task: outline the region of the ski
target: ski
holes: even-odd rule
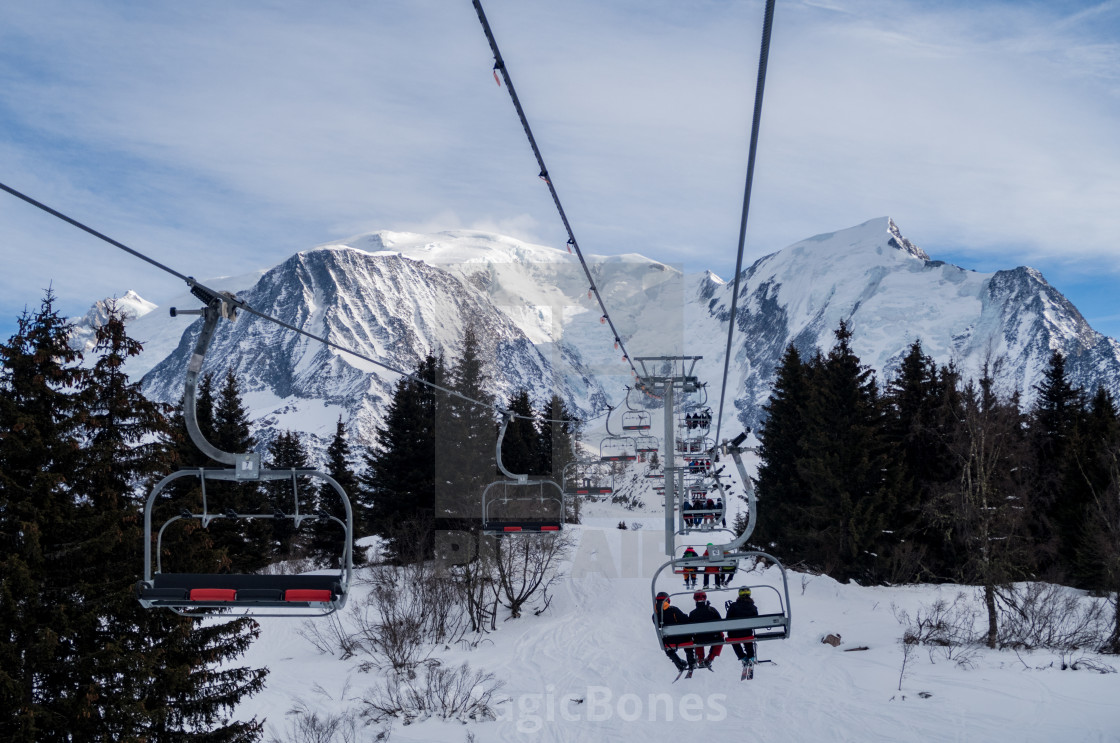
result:
[[[683,668],[679,670],[677,675],[674,679],[672,683],[675,683],[680,680],[680,679],[687,669]]]
[[[755,663],[751,661],[743,665],[743,669],[742,671],[740,680],[753,680],[753,670]]]

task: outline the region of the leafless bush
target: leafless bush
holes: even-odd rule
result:
[[[394,669],[409,671],[432,652],[436,644],[448,645],[460,641],[471,629],[470,618],[449,567],[441,561],[427,560],[400,566],[381,566],[362,571],[362,583],[370,588],[365,600],[350,602],[344,611],[303,625],[299,633],[319,651],[346,659],[359,655],[367,656],[365,668],[388,666]]]
[[[363,739],[359,737],[360,728],[365,726],[353,712],[337,713],[320,712],[304,709],[300,711],[293,711],[288,714],[293,716],[288,722],[287,730],[279,735],[275,733],[270,735],[269,743],[356,743]]]
[[[304,621],[297,633],[306,640],[321,653],[327,655],[337,655],[343,660],[347,660],[362,650],[360,639],[348,623],[344,623],[343,616],[348,618],[349,614],[334,613],[321,618]]]
[[[981,640],[975,628],[975,622],[981,614],[980,609],[971,603],[965,592],[959,592],[951,603],[939,598],[933,604],[921,606],[913,617],[906,611],[892,604],[892,611],[895,617],[905,628],[901,640],[904,646],[927,646],[930,662],[935,662],[935,656],[940,655],[962,667],[967,668],[974,666],[977,643]]]
[[[638,510],[644,508],[644,501],[636,495],[619,493],[614,493],[610,499],[613,504],[621,505],[628,510]]]
[[[546,597],[548,588],[559,579],[558,564],[567,554],[571,546],[571,540],[566,533],[546,535],[513,534],[498,541],[495,548],[498,581],[497,588],[502,603],[510,609],[512,618],[520,617],[522,608],[539,593]]]
[[[1060,654],[1062,670],[1091,670],[1103,674],[1117,673],[1116,669],[1110,665],[1101,661],[1091,657],[1078,655],[1076,651],[1070,651],[1062,650]]]
[[[503,684],[491,674],[471,670],[466,663],[454,669],[445,668],[435,663],[429,663],[422,679],[407,678],[391,673],[384,686],[373,689],[362,699],[364,705],[363,716],[372,721],[379,722],[389,718],[402,718],[406,723],[431,717],[468,721],[493,720],[497,718],[496,706],[504,701],[496,697]]]
[[[1000,620],[999,645],[1003,647],[1030,649],[1042,648],[1063,651],[1098,648],[1103,644],[1110,630],[1106,601],[1084,597],[1069,589],[1057,585],[1041,583],[1021,583],[998,589],[997,594]]]
[[[975,642],[978,638],[974,627],[975,621],[979,615],[979,610],[970,604],[967,595],[963,592],[959,592],[951,603],[939,598],[932,604],[920,607],[912,619],[907,611],[898,609],[892,605],[896,618],[905,626],[903,642],[914,645],[959,646]]]
[[[368,739],[359,732],[366,727],[354,710],[336,713],[323,711],[301,699],[287,713],[287,729],[279,733],[270,728],[269,743],[356,743]],[[330,695],[321,687],[315,684],[314,691],[330,700]],[[348,683],[342,690],[342,699],[347,697]]]
[[[476,558],[467,563],[450,567],[453,578],[451,583],[456,592],[458,600],[465,609],[464,613],[471,633],[480,634],[494,627],[497,604],[497,567],[493,548],[494,538],[484,537]]]
[[[386,568],[376,572],[377,577],[369,594],[363,611],[359,613],[360,622],[358,627],[364,647],[368,648],[371,659],[370,666],[382,666],[381,658],[392,669],[409,673],[433,649],[425,644],[425,608],[417,592],[413,591],[406,583],[402,585],[398,580],[397,569]]]
[[[280,574],[285,575],[292,575],[306,573],[323,567],[310,558],[306,557],[278,561],[269,564],[263,567],[259,572],[266,575]]]

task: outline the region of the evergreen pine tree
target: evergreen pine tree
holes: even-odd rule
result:
[[[400,557],[407,549],[396,543],[396,534],[406,529],[404,524],[419,523],[431,524],[434,517],[436,442],[436,417],[437,401],[444,395],[432,388],[430,384],[446,385],[446,372],[442,358],[429,355],[420,364],[414,377],[429,383],[425,384],[413,378],[402,378],[398,383],[373,448],[364,455],[365,471],[358,477],[357,498],[359,515],[365,532],[381,535],[389,540],[388,550],[393,557]]]
[[[1076,585],[1088,589],[1112,593],[1120,600],[1120,413],[1112,395],[1102,387],[1098,387],[1090,401],[1087,413],[1077,429],[1072,446],[1074,462],[1070,469],[1076,470],[1080,478],[1076,485],[1085,494],[1078,497],[1085,500],[1073,564],[1073,577]],[[1120,652],[1120,616],[1118,614],[1114,646],[1111,652]]]
[[[812,528],[808,549],[809,560],[822,566],[832,577],[883,580],[886,568],[880,557],[895,544],[887,532],[898,489],[898,473],[884,435],[883,410],[872,369],[862,364],[850,346],[851,332],[843,321],[835,333],[837,342],[812,377],[806,409],[803,458],[798,463],[809,496],[808,515]]]
[[[17,743],[67,739],[70,720],[89,708],[82,696],[83,683],[72,671],[79,658],[71,640],[74,624],[81,621],[79,607],[73,599],[79,579],[74,572],[83,569],[83,540],[89,533],[79,528],[70,475],[78,471],[81,458],[79,427],[84,414],[78,395],[85,374],[75,363],[79,357],[67,344],[70,327],[55,311],[53,293],[48,291],[36,315],[25,312],[17,320],[17,330],[0,351],[0,588],[0,739]]]
[[[540,443],[538,430],[535,424],[535,416],[527,389],[520,389],[507,401],[507,409],[515,415],[508,423],[502,443],[502,461],[507,470],[516,474],[530,474],[534,475],[545,474],[539,469],[540,461]]]
[[[1076,552],[1079,545],[1084,516],[1091,495],[1082,484],[1080,475],[1072,465],[1076,457],[1071,447],[1076,428],[1086,415],[1084,394],[1069,382],[1066,372],[1064,355],[1054,350],[1041,383],[1035,387],[1038,394],[1029,422],[1035,468],[1031,530],[1042,558],[1040,569],[1055,579],[1067,578],[1076,571]]]
[[[271,548],[273,533],[272,524],[261,520],[231,519],[222,518],[214,520],[208,528],[215,545],[228,555],[230,571],[238,573],[254,572],[269,564],[276,554]],[[212,416],[213,434],[207,438],[213,446],[224,452],[238,454],[252,451],[257,444],[251,434],[247,408],[242,401],[240,383],[233,371],[228,370],[214,400]],[[238,514],[271,513],[273,506],[259,488],[243,483],[213,482],[207,484],[208,499],[212,509],[223,512],[230,509]],[[205,403],[200,394],[196,409],[200,419],[205,415]]]
[[[309,456],[298,433],[287,430],[281,432],[267,448],[263,463],[264,468],[275,470],[300,469],[309,468]],[[268,525],[271,529],[272,560],[291,560],[299,549],[294,521],[288,518],[277,518]],[[287,515],[295,514],[295,504],[293,500],[293,483],[289,481],[274,481],[265,484],[269,505],[274,512],[279,511]],[[310,477],[296,477],[300,499],[300,511],[304,512],[312,507],[314,497],[308,491]]]
[[[224,452],[241,453],[250,451],[257,445],[251,434],[247,410],[242,401],[239,381],[233,371],[228,370],[213,410],[213,435],[210,439],[211,443]]]
[[[776,372],[770,398],[763,408],[765,420],[758,434],[760,441],[759,455],[761,460],[757,477],[756,489],[759,505],[759,519],[751,538],[784,562],[805,563],[809,527],[805,515],[808,505],[808,493],[796,464],[804,457],[805,447],[802,438],[809,392],[808,385],[809,368],[792,343],[786,350]],[[740,531],[747,524],[736,524]]]
[[[308,553],[317,563],[331,567],[340,567],[339,562],[343,553],[344,534],[342,528],[335,521],[319,520],[311,526]],[[357,491],[357,479],[351,468],[349,445],[346,438],[346,429],[340,416],[336,425],[336,432],[327,450],[325,473],[334,479],[350,497]],[[320,486],[317,496],[317,508],[345,523],[345,509],[333,487],[325,483]],[[355,550],[354,561],[360,563],[360,554]],[[355,539],[360,535],[356,532]]]
[[[537,461],[535,471],[560,483],[565,467],[576,458],[573,452],[574,442],[579,434],[578,422],[559,396],[554,393],[542,408],[538,420],[538,449],[536,453]]]
[[[157,472],[166,468],[172,448],[161,408],[147,401],[121,371],[121,363],[140,348],[124,334],[122,321],[114,311],[97,335],[98,360],[89,372],[80,371],[67,344],[68,328],[55,314],[49,292],[37,317],[21,317],[18,333],[0,351],[0,535],[4,547],[0,561],[0,638],[0,736],[5,740],[72,740],[227,741],[256,739],[262,726],[256,722],[227,724],[222,718],[241,698],[260,689],[267,671],[215,666],[242,653],[256,632],[246,619],[201,632],[192,631],[192,621],[167,612],[142,610],[132,588],[141,551],[140,495]]]
[[[450,388],[463,397],[447,396],[445,404],[438,406],[436,417],[436,516],[475,521],[481,518],[481,497],[483,489],[494,480],[497,425],[494,413],[494,400],[489,391],[490,382],[481,353],[481,346],[477,332],[472,326],[465,330],[460,358],[449,373]],[[464,397],[477,402],[468,402]]]
[[[889,383],[885,397],[888,411],[886,429],[891,447],[897,451],[900,470],[900,486],[897,507],[890,524],[897,539],[889,557],[891,563],[890,580],[894,582],[925,580],[947,580],[951,573],[953,560],[948,542],[930,520],[936,496],[956,475],[955,462],[948,447],[947,431],[957,417],[950,411],[956,399],[956,374],[948,367],[937,368],[933,359],[923,353],[920,341],[915,341],[900,366],[898,375]]]
[[[86,552],[86,560],[97,565],[87,604],[96,608],[77,641],[82,648],[79,673],[95,685],[89,693],[96,709],[73,724],[74,738],[123,740],[144,737],[154,741],[212,740],[235,741],[256,739],[262,730],[258,721],[228,723],[224,718],[237,701],[260,690],[268,670],[216,665],[240,656],[258,633],[254,621],[242,619],[210,629],[194,628],[199,623],[165,610],[144,610],[136,600],[132,584],[137,556],[142,546],[141,509],[148,489],[157,476],[171,469],[172,431],[162,407],[147,400],[121,370],[122,361],[141,352],[140,345],[126,335],[122,318],[111,307],[108,321],[97,331],[96,360],[82,399],[89,413],[81,483],[95,512],[92,522],[100,535],[97,552]]]

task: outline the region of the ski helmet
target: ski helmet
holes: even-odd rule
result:
[[[657,594],[654,601],[663,601],[669,599],[669,593],[662,591]]]
[[[702,591],[696,591],[693,596],[694,600],[699,603],[707,600],[706,592]]]
[[[738,595],[741,598],[745,597],[748,598],[751,596],[751,589],[747,587],[739,588]]]

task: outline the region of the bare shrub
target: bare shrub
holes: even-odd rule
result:
[[[948,647],[966,645],[977,641],[978,637],[975,628],[975,622],[980,615],[979,610],[970,603],[965,592],[959,592],[951,603],[939,598],[932,604],[920,607],[912,619],[907,611],[894,608],[896,619],[905,625],[903,641],[909,644]]]
[[[288,719],[286,729],[278,734],[270,725],[269,743],[357,743],[369,739],[360,733],[367,726],[361,720],[356,711],[349,710],[337,713],[324,711],[300,698],[286,714]],[[320,686],[315,685],[314,689],[315,693],[330,700],[331,696]],[[343,688],[341,697],[345,700],[349,688],[347,683]]]
[[[1000,588],[997,592],[1000,616],[999,645],[1003,647],[1030,649],[1042,648],[1063,651],[1098,648],[1102,645],[1110,630],[1107,601],[1084,597],[1072,590],[1057,585],[1033,582],[1016,584]]]
[[[360,639],[348,622],[344,623],[343,617],[349,617],[349,613],[334,613],[321,618],[304,621],[296,632],[306,640],[322,654],[336,656],[343,660],[347,660],[362,650]]]
[[[495,550],[498,582],[497,589],[503,604],[510,609],[512,619],[520,617],[523,607],[539,593],[547,598],[547,589],[559,579],[558,564],[569,552],[572,539],[565,533],[546,535],[513,534],[496,541]]]
[[[938,655],[964,668],[970,668],[975,664],[976,648],[981,638],[975,627],[982,612],[972,603],[964,592],[959,592],[951,603],[943,599],[937,599],[933,604],[920,606],[914,616],[892,604],[892,614],[905,627],[901,641],[904,646],[926,646],[931,664]]]
[[[288,722],[287,730],[281,734],[271,733],[268,743],[357,743],[365,738],[360,738],[360,728],[365,727],[353,712],[329,713],[304,709],[300,711],[293,711],[288,713],[293,716]]]
[[[432,648],[425,643],[425,608],[418,593],[398,581],[398,570],[387,568],[377,571],[373,584],[362,611],[358,613],[358,628],[362,643],[371,657],[370,666],[381,666],[381,658],[394,670],[412,673],[412,669],[431,652]]]
[[[475,634],[482,634],[487,628],[494,629],[497,604],[497,566],[492,546],[494,539],[490,537],[483,537],[482,545],[474,559],[467,563],[448,567],[452,577],[451,584],[455,591],[460,605],[465,608],[464,614],[468,623],[469,631]]]
[[[472,720],[477,721],[497,719],[497,705],[504,702],[496,696],[503,685],[492,674],[471,670],[466,662],[457,668],[445,668],[433,662],[428,664],[422,679],[406,678],[398,674],[390,674],[384,686],[374,688],[363,697],[363,716],[376,723],[389,718],[401,718],[407,723],[431,717],[464,721]]]
[[[304,623],[298,633],[321,653],[335,655],[345,660],[359,655],[366,656],[365,669],[386,666],[397,670],[410,671],[439,645],[449,645],[460,641],[472,628],[463,599],[449,567],[444,562],[428,560],[401,566],[381,566],[363,570],[361,582],[370,588],[364,600],[352,600],[342,612]]]
[[[1091,657],[1078,655],[1075,651],[1062,651],[1060,654],[1062,670],[1091,670],[1103,674],[1117,673],[1116,669],[1112,666],[1097,659]]]

